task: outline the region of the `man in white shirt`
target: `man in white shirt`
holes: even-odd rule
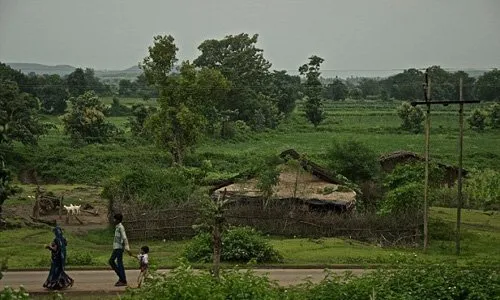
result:
[[[121,213],[114,214],[115,232],[113,246],[113,251],[111,256],[109,260],[109,264],[118,276],[119,280],[115,284],[115,286],[127,286],[127,282],[123,262],[123,255],[124,249],[130,256],[131,254],[129,245],[124,226],[122,224],[123,217]]]

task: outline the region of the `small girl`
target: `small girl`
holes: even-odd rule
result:
[[[140,273],[138,277],[138,287],[140,288],[143,282],[147,275],[149,259],[148,261],[149,246],[143,246],[142,245],[140,254],[137,255],[137,259],[139,260],[140,266]]]

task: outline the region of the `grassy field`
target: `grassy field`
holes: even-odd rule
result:
[[[300,103],[294,114],[275,129],[257,133],[246,133],[237,139],[226,141],[206,138],[201,141],[194,152],[188,155],[187,164],[205,159],[211,160],[214,167],[211,176],[219,178],[233,175],[242,171],[257,159],[269,155],[275,155],[286,149],[293,148],[307,155],[319,163],[325,163],[325,153],[332,143],[339,140],[359,140],[379,154],[400,150],[406,150],[424,154],[424,134],[413,134],[399,130],[400,121],[395,111],[400,102],[360,101],[327,102],[325,109],[328,117],[316,129],[303,118]],[[127,127],[128,117],[110,117],[109,121],[124,130],[126,138],[104,145],[90,145],[83,147],[72,147],[68,138],[64,134],[60,117],[45,116],[44,121],[56,125],[48,134],[41,137],[37,149],[16,144],[15,151],[21,153],[22,159],[15,159],[16,163],[28,160],[24,164],[35,166],[52,177],[58,178],[61,182],[72,183],[100,184],[109,178],[135,166],[154,168],[161,168],[170,164],[169,154],[159,149],[151,142],[137,142],[127,138],[131,136]],[[455,108],[438,106],[432,116],[431,145],[431,158],[450,164],[458,164],[458,116]],[[466,126],[464,141],[464,167],[468,169],[472,168],[500,170],[500,130],[487,129],[483,132],[473,131]],[[143,100],[132,98],[121,101],[127,105]],[[112,101],[111,98],[103,98],[106,103]],[[481,103],[483,107],[489,105]]]
[[[463,215],[463,224],[462,255],[458,257],[454,255],[454,242],[433,240],[427,253],[423,253],[419,247],[411,248],[383,248],[376,245],[358,242],[350,239],[326,238],[318,239],[267,237],[268,241],[284,256],[284,266],[304,266],[308,265],[323,266],[342,264],[366,265],[373,264],[393,265],[404,264],[419,264],[445,262],[459,265],[474,264],[500,264],[500,255],[497,251],[500,247],[500,214],[471,210],[464,210]],[[9,268],[47,268],[50,263],[50,256],[44,245],[50,242],[53,236],[49,228],[32,229],[27,227],[13,230],[3,231],[0,237],[0,257],[7,257]],[[77,262],[68,268],[85,266],[100,268],[106,268],[111,249],[113,231],[108,229],[67,232],[66,237],[68,241],[68,258]],[[181,241],[132,241],[131,245],[133,252],[138,252],[142,245],[147,244],[151,249],[151,262],[158,267],[171,267],[177,265],[189,240]],[[438,218],[450,223],[454,223],[456,213],[454,209],[436,207],[431,209],[431,218]],[[132,268],[136,267],[137,261],[132,258],[125,258],[125,265]]]

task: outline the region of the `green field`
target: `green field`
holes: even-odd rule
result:
[[[328,118],[315,129],[303,117],[300,103],[292,116],[280,124],[276,129],[258,133],[245,133],[243,137],[227,141],[209,138],[204,138],[189,156],[187,162],[209,159],[214,166],[213,176],[217,177],[233,175],[242,171],[256,159],[269,155],[275,155],[286,149],[293,148],[307,155],[319,163],[325,163],[324,153],[334,142],[340,140],[359,140],[379,154],[400,150],[406,150],[424,154],[424,135],[405,132],[399,129],[400,121],[396,113],[396,109],[400,102],[360,101],[327,102],[325,108]],[[127,125],[129,117],[110,117],[109,121],[125,131],[124,137],[106,145],[90,145],[83,147],[72,147],[68,138],[64,133],[60,117],[44,117],[44,121],[56,125],[47,135],[40,137],[38,148],[31,148],[16,144],[15,151],[21,154],[26,161],[23,166],[33,165],[64,183],[80,183],[95,184],[136,165],[152,168],[158,168],[169,164],[166,153],[158,148],[151,142],[136,142],[130,139],[130,134]],[[453,107],[436,107],[436,111],[432,116],[430,155],[433,159],[449,164],[458,164],[458,114]],[[500,170],[500,130],[488,129],[482,132],[473,131],[466,125],[464,140],[464,165],[466,169],[472,168]],[[134,98],[125,98],[121,101],[127,105],[144,101]],[[78,175],[66,173],[75,171],[75,168],[83,170]],[[105,103],[110,102],[112,98],[104,98]],[[485,107],[490,104],[478,104]]]

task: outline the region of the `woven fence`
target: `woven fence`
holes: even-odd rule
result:
[[[245,202],[229,205],[224,212],[225,224],[232,226],[250,226],[266,234],[293,237],[344,237],[367,241],[381,241],[389,244],[412,243],[419,239],[419,230],[422,216],[415,215],[381,216],[370,213],[364,214],[356,212],[345,213],[318,211],[311,210],[307,205],[302,205],[294,201],[282,201],[265,207],[259,202]],[[180,239],[192,237],[196,234],[193,226],[201,223],[199,210],[195,207],[177,207],[157,209],[140,206],[123,206],[121,210],[125,216],[124,224],[131,239],[139,240],[158,239]]]

